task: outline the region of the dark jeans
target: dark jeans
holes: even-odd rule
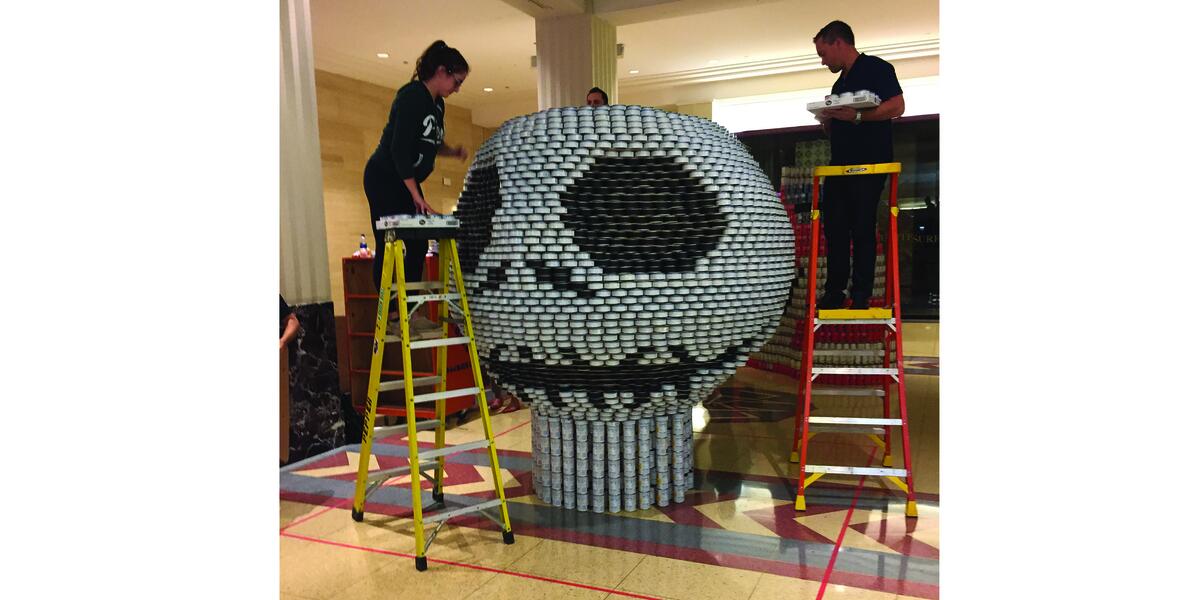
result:
[[[376,252],[373,267],[373,274],[376,290],[381,286],[385,242],[384,232],[376,229],[376,221],[379,217],[401,214],[416,214],[416,207],[407,188],[391,166],[384,163],[370,160],[365,168],[363,184],[370,208],[371,224],[375,239],[375,248]],[[404,246],[407,250],[404,260],[405,281],[410,282],[422,281],[425,258],[428,247],[428,239],[404,238]],[[400,247],[396,246],[396,251],[400,251]],[[418,190],[423,192],[418,184]]]
[[[854,256],[851,295],[854,300],[865,301],[871,297],[873,288],[876,253],[876,212],[880,195],[888,175],[864,175],[827,177],[822,195],[819,200],[819,208],[824,218],[823,228],[827,246],[828,274],[824,290],[826,295],[841,296],[851,274],[850,251],[853,240]]]

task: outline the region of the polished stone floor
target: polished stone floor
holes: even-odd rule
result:
[[[414,570],[409,478],[397,476],[371,496],[364,523],[352,521],[349,510],[358,458],[357,443],[286,467],[280,471],[281,598],[336,599],[431,596],[441,598],[616,598],[741,599],[794,598],[869,599],[938,597],[939,563],[937,325],[914,323],[906,326],[906,380],[918,519],[904,517],[904,495],[891,484],[875,478],[826,476],[809,487],[807,512],[794,511],[797,465],[789,462],[795,407],[795,379],[745,367],[694,411],[696,484],[683,503],[628,513],[586,513],[549,506],[532,495],[529,410],[496,415],[493,420],[516,545],[503,545],[497,526],[479,516],[460,518],[445,526],[428,552],[429,570]],[[486,454],[481,449],[448,458],[445,493],[450,505],[493,497]],[[867,465],[879,463],[878,447],[862,435],[823,433],[813,438],[810,449],[813,464]],[[814,415],[880,416],[878,399],[818,397]],[[407,443],[402,435],[376,440],[372,469],[406,464]],[[482,430],[476,417],[446,432],[448,443],[479,439]],[[418,441],[432,445],[432,432],[421,432]]]

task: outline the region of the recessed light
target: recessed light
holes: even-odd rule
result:
[[[485,92],[493,92],[494,90],[494,88],[490,87],[484,87],[483,90]]]
[[[638,74],[640,71],[636,69],[628,71],[631,74]]]
[[[385,59],[390,57],[391,56],[387,53],[377,53],[376,57]]]

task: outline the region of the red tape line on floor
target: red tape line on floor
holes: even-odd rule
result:
[[[648,600],[659,600],[655,597],[643,595],[568,581],[477,565],[426,557],[429,562],[461,567],[507,575],[602,592],[627,597]],[[400,557],[407,558],[416,558],[415,555],[406,553],[353,545],[289,533],[281,531],[280,536],[322,544]]]
[[[856,487],[855,492],[831,554],[830,559],[823,576],[815,600],[820,600],[822,599],[831,576],[842,545],[845,533],[847,529],[861,491],[867,475],[862,475]],[[873,448],[868,460],[868,465],[872,462],[878,448]],[[804,477],[803,471],[800,478]],[[800,484],[803,485],[803,479]]]
[[[288,524],[280,529],[281,533],[291,528],[320,516],[336,508],[343,508],[348,504],[353,502],[353,498],[349,498],[333,505],[327,507],[323,510],[292,522]],[[495,435],[493,439],[503,436],[519,428],[529,424],[532,421],[528,420]],[[446,455],[447,457],[466,452],[462,451]]]
[[[353,502],[353,498],[348,498],[327,507],[320,511],[297,520],[290,523],[280,529],[280,533],[282,533],[286,530],[308,521],[316,518],[336,508],[342,508]]]

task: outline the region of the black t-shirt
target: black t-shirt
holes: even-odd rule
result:
[[[850,121],[832,120],[830,127],[831,165],[871,164],[893,162],[892,121],[864,121],[857,125]],[[882,102],[902,93],[894,68],[891,64],[877,57],[860,54],[849,71],[843,71],[832,87],[832,94],[868,90],[877,94]]]
[[[436,101],[421,81],[412,81],[399,89],[391,107],[388,121],[383,130],[379,144],[371,157],[369,162],[382,162],[393,167],[400,180],[412,177],[418,183],[423,182],[433,170],[435,157],[444,140],[444,100],[439,97]]]

